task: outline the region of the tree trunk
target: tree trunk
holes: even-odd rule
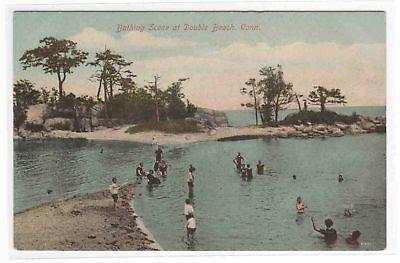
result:
[[[301,105],[298,95],[295,95],[296,97],[297,102],[299,111],[300,113],[302,111],[301,106]]]
[[[257,103],[257,99],[255,93],[255,89],[254,85],[252,85],[253,89],[254,105],[255,114],[256,122],[256,126],[258,126],[258,116]]]
[[[61,100],[63,95],[63,86],[62,88],[63,82],[61,78],[60,72],[57,73],[58,81],[58,88],[59,96],[59,100]]]
[[[264,119],[259,106],[258,108],[257,106],[257,111],[259,112],[260,118],[262,123],[264,124]]]
[[[326,100],[325,98],[321,98],[320,103],[321,108],[321,112],[324,112],[326,109],[326,104],[325,106]]]
[[[275,125],[278,125],[278,117],[279,111],[279,107],[280,106],[276,107],[275,108],[274,116],[275,114],[274,118],[274,121]]]
[[[97,98],[99,102],[101,100],[100,96],[102,83],[102,78],[101,76],[99,83],[98,91],[97,94]]]
[[[103,82],[104,94],[104,111],[106,122],[107,127],[111,127],[108,113],[108,106],[107,91],[107,87],[105,79]]]

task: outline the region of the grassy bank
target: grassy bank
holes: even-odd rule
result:
[[[132,134],[140,132],[153,131],[159,131],[167,133],[175,133],[173,134],[182,133],[192,133],[201,132],[201,130],[197,125],[196,123],[189,123],[182,121],[165,121],[163,122],[149,122],[141,123],[135,126],[130,127],[124,132]]]

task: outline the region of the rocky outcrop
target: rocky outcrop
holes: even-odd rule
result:
[[[70,130],[70,131],[74,130],[74,120],[67,118],[55,117],[57,118],[52,118],[46,119],[43,126],[47,131],[54,130]]]
[[[38,104],[36,105],[32,105],[28,108],[26,113],[27,117],[25,123],[26,124],[27,123],[33,125],[43,125],[46,118],[49,116],[50,112],[50,108],[45,104]]]
[[[218,127],[228,127],[228,120],[225,113],[222,111],[218,111],[210,109],[202,108],[198,108],[198,109],[193,119],[197,121],[198,124],[202,127],[206,129],[214,129]]]

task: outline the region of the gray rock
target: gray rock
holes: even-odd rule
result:
[[[74,128],[74,120],[68,118],[64,118],[56,117],[57,118],[52,118],[46,119],[45,123],[44,124],[44,128],[47,130],[68,130],[72,131]]]
[[[36,105],[31,105],[27,110],[27,117],[26,122],[29,123],[36,125],[43,125],[46,118],[49,114],[50,109],[49,108],[46,104],[38,104]]]
[[[368,120],[364,119],[363,118],[360,122],[360,125],[362,129],[367,130],[368,130],[374,127],[375,125],[374,123]]]

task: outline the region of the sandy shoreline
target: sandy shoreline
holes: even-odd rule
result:
[[[162,248],[154,239],[152,235],[133,211],[133,200],[132,195],[134,183],[127,183],[121,189],[119,207],[114,211],[112,200],[109,191],[104,191],[81,195],[40,205],[18,213],[14,214],[14,247],[18,250],[61,250],[65,251],[84,250],[100,251],[107,250],[122,250],[126,251],[135,250],[162,250]]]
[[[130,134],[125,132],[130,127],[129,125],[113,128],[102,129],[91,132],[76,132],[59,130],[55,130],[44,133],[30,133],[25,138],[32,139],[55,138],[61,139],[68,138],[81,138],[91,140],[105,140],[128,141],[151,144],[154,137],[160,145],[171,144],[177,144],[198,142],[207,141],[216,141],[239,140],[259,138],[302,138],[307,139],[321,137],[339,137],[347,135],[354,135],[378,132],[385,132],[385,123],[381,123],[375,124],[371,122],[366,124],[362,122],[358,124],[347,125],[338,123],[330,125],[323,124],[283,126],[275,127],[219,127],[208,132],[190,133],[170,134],[157,131],[149,131]]]

